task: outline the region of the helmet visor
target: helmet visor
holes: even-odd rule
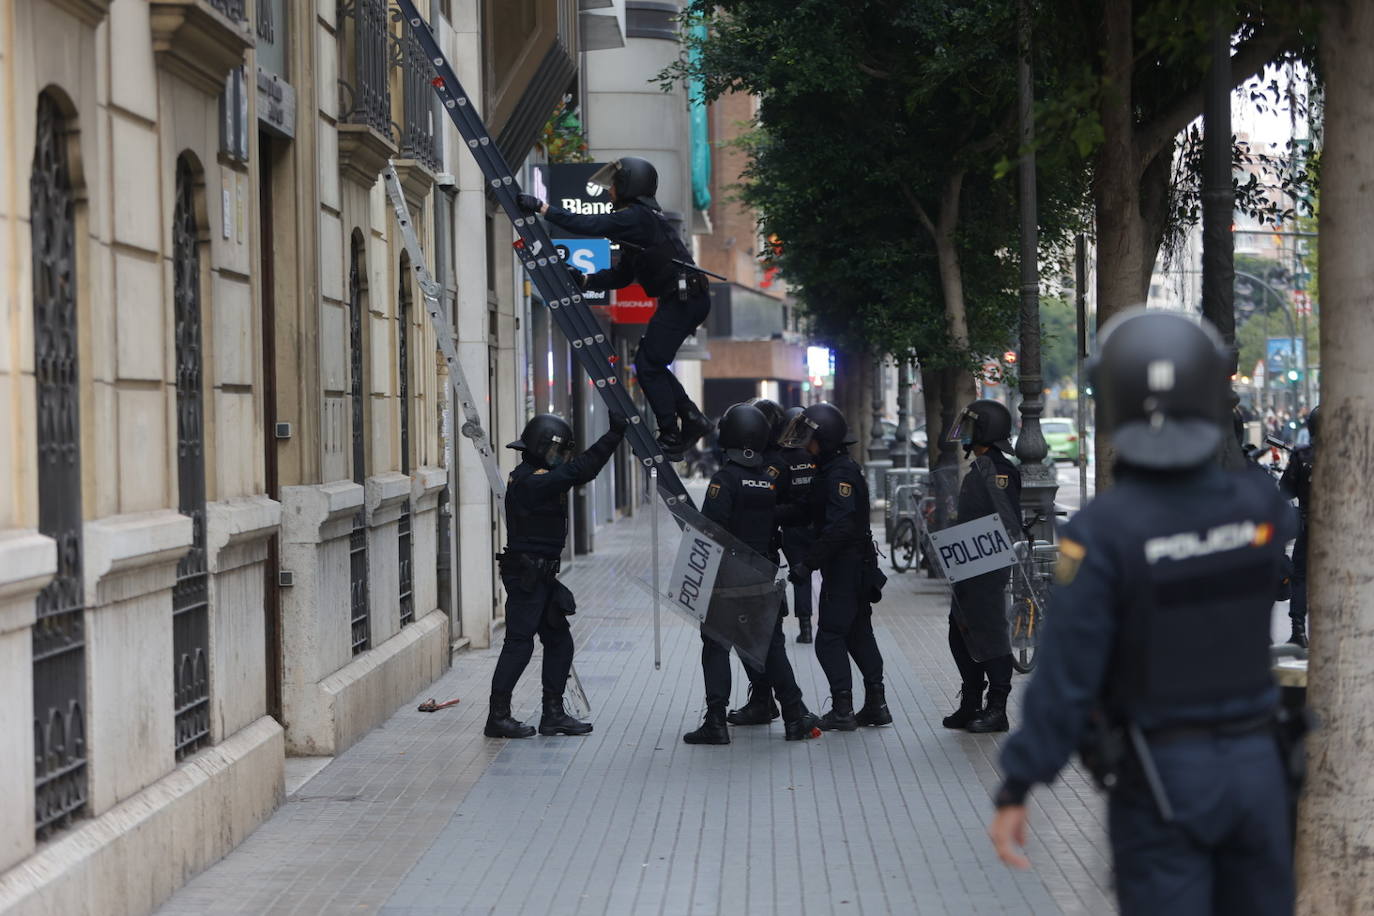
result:
[[[946,441],[951,443],[971,444],[978,418],[978,413],[966,407],[955,419],[946,436]]]
[[[545,463],[551,469],[571,460],[573,452],[572,442],[566,442],[560,437],[551,435],[542,456]]]
[[[618,160],[606,164],[591,175],[588,179],[588,184],[595,185],[607,190],[611,188],[616,173],[619,167],[619,161]]]
[[[813,438],[818,426],[803,413],[796,416],[787,423],[778,439],[779,446],[783,448],[802,448]]]

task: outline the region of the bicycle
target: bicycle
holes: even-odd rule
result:
[[[934,497],[927,496],[915,497],[919,490],[919,485],[900,485],[894,492],[893,500],[897,505],[897,517],[889,542],[890,562],[895,572],[902,573],[914,568],[926,567],[930,575],[934,575],[929,559],[929,545],[925,533],[929,528],[935,505]],[[903,504],[912,505],[908,511]]]
[[[1013,546],[1018,560],[1006,588],[1008,623],[1011,631],[1012,663],[1017,673],[1028,674],[1035,668],[1040,636],[1049,606],[1050,585],[1057,560],[1058,548],[1056,544],[1047,542],[1037,543],[1032,530],[1046,519],[1043,513],[1038,513],[1031,521],[1022,525],[1026,540],[1019,541]]]

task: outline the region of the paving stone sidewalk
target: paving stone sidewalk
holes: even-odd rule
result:
[[[229,856],[193,880],[160,910],[163,914],[282,913],[484,914],[1113,913],[1103,807],[1086,776],[1072,768],[1055,787],[1032,795],[1032,872],[1015,874],[998,863],[985,837],[999,738],[951,732],[939,726],[959,686],[946,647],[946,600],[941,585],[911,573],[892,577],[875,621],[886,659],[893,727],[784,743],[781,726],[734,729],[730,747],[688,747],[679,736],[697,725],[703,709],[698,636],[683,620],[663,611],[663,670],[653,668],[653,630],[648,597],[633,580],[649,577],[650,531],[648,512],[600,531],[595,555],[579,559],[564,577],[579,597],[577,667],[595,708],[593,736],[502,742],[481,737],[489,680],[500,647],[458,654],[451,671],[291,795],[281,810]],[[808,704],[824,707],[827,689],[811,648],[788,643]],[[515,698],[516,714],[537,720],[538,653]],[[457,707],[426,715],[413,707],[427,696],[464,699]],[[661,513],[664,571],[670,566],[677,538],[667,513]],[[736,662],[736,695],[742,698],[745,682]]]

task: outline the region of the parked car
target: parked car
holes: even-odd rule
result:
[[[911,459],[913,463],[924,464],[927,459],[928,442],[925,423],[921,424],[912,429],[909,438],[911,445]],[[895,440],[897,424],[893,421],[885,418],[879,421],[883,439],[891,445]]]
[[[1040,422],[1041,430],[1048,446],[1050,457],[1055,460],[1077,461],[1080,454],[1080,442],[1074,421],[1067,418],[1043,418]]]

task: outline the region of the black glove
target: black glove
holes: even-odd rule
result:
[[[516,200],[518,207],[523,211],[527,213],[536,214],[541,210],[544,205],[543,201],[532,195],[522,193],[517,195]]]
[[[612,410],[609,414],[609,431],[617,435],[623,435],[630,425],[629,419],[622,413],[617,410]]]
[[[569,274],[574,285],[581,291],[585,291],[587,287],[587,275],[579,269],[570,265],[565,264],[565,267]]]
[[[811,570],[803,564],[797,564],[789,566],[788,580],[795,584],[806,584],[810,582]]]

